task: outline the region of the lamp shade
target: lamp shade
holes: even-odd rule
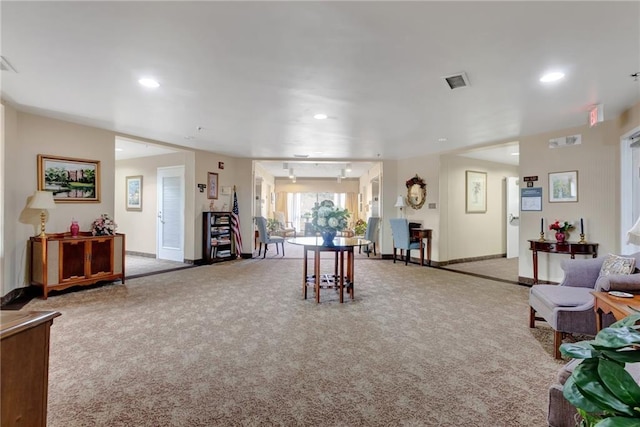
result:
[[[627,243],[636,245],[640,245],[640,217],[627,233]]]
[[[44,210],[47,209],[55,209],[55,202],[53,197],[53,193],[48,191],[36,191],[32,197],[30,202],[27,208]]]
[[[396,207],[401,207],[401,208],[406,206],[404,201],[404,197],[402,196],[398,196],[395,206]]]

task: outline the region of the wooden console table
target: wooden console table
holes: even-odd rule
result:
[[[432,230],[428,229],[410,228],[410,235],[412,239],[419,239],[421,247],[420,248],[421,253],[424,253],[424,241],[426,238],[426,253],[427,265],[431,267],[431,250]],[[424,257],[421,260],[421,265],[424,265]]]
[[[571,242],[566,241],[561,243],[554,241],[544,240],[546,241],[532,240],[528,240],[530,243],[530,250],[532,250],[533,256],[533,266],[534,284],[538,284],[538,252],[561,254],[569,254],[573,260],[576,255],[592,255],[593,259],[597,257],[597,252],[598,244],[586,242],[585,243]]]

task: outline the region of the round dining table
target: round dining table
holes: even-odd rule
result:
[[[371,242],[365,239],[356,237],[335,237],[331,245],[326,245],[322,237],[318,236],[316,237],[298,237],[287,239],[288,243],[304,246],[302,294],[305,300],[307,297],[307,287],[313,287],[315,291],[316,303],[320,303],[320,289],[337,289],[339,292],[339,297],[340,303],[343,303],[343,292],[346,287],[352,301],[354,298],[354,247],[368,246]],[[320,252],[335,252],[334,270],[333,274],[320,274]],[[313,256],[314,262],[312,275],[308,275],[308,252],[313,251]],[[347,254],[346,271],[345,268],[345,253]]]

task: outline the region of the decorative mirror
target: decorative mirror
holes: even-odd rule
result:
[[[409,206],[416,210],[422,208],[425,202],[426,198],[426,184],[423,179],[416,174],[416,176],[406,181],[407,193],[407,202]]]

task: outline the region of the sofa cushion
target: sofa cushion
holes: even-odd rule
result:
[[[593,301],[592,288],[567,287],[554,285],[536,285],[531,288],[531,293],[535,295],[539,299],[543,300],[548,307],[574,307],[583,305]]]
[[[624,257],[612,254],[609,254],[605,259],[600,270],[600,276],[604,276],[616,274],[631,274],[635,269],[635,265],[636,259],[633,257]]]

